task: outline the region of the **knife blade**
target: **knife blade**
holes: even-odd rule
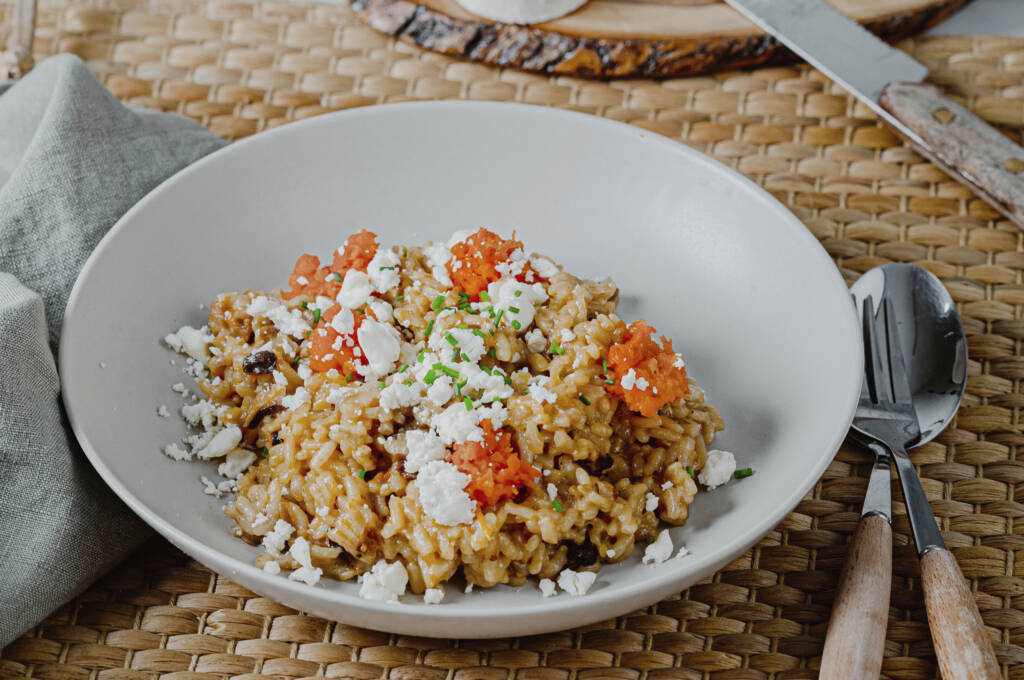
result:
[[[1024,229],[1024,149],[960,105],[947,98],[936,88],[924,82],[928,75],[928,69],[905,53],[890,46],[822,0],[725,0],[733,7],[864,103],[923,154],[956,179],[970,188],[1007,218]]]

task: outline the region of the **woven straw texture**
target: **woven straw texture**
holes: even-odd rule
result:
[[[879,126],[867,110],[808,67],[775,68],[685,80],[600,83],[498,70],[431,54],[379,35],[360,23],[345,6],[223,0],[42,0],[36,53],[73,52],[83,57],[116,95],[134,104],[181,112],[230,139],[335,109],[421,98],[493,99],[569,107],[640,125],[706,152],[755,179],[790,207],[821,241],[849,281],[876,264],[894,260],[921,263],[943,279],[960,306],[969,340],[971,377],[960,416],[942,436],[912,454],[949,543],[970,581],[1007,678],[1024,679],[1024,463],[1016,461],[1023,423],[1024,255],[1021,233]],[[193,563],[163,541],[155,542],[0,653],[0,676],[52,680],[193,680],[328,677],[332,678],[581,680],[599,678],[745,680],[815,678],[833,591],[866,484],[870,458],[854,448],[844,446],[820,482],[791,515],[751,551],[712,578],[652,607],[584,629],[529,638],[480,641],[416,639],[366,631],[313,618],[257,596]],[[1003,39],[920,39],[905,46],[926,63],[951,94],[1019,140],[1024,120],[1024,41]],[[934,679],[936,673],[903,506],[897,502],[895,569],[884,674],[898,680]],[[0,0],[0,45],[3,41],[11,8]]]

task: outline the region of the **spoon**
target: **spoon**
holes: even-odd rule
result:
[[[868,367],[893,358],[882,367],[891,369],[893,390],[897,396],[883,400],[890,413],[872,416],[869,409],[860,407],[850,434],[877,454],[860,524],[853,538],[838,589],[822,663],[822,678],[877,678],[882,659],[891,577],[891,536],[888,486],[890,461],[896,464],[915,542],[921,561],[921,577],[933,641],[943,678],[997,679],[1002,676],[973,598],[953,555],[947,550],[912,462],[906,452],[933,439],[946,427],[958,409],[966,383],[967,363],[966,343],[954,303],[941,282],[921,267],[904,264],[887,264],[865,273],[851,289],[859,311],[865,309],[864,326],[874,325],[874,356],[867,357]],[[902,414],[898,406],[901,384],[910,401]]]

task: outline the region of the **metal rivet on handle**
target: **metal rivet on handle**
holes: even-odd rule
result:
[[[1024,169],[1024,160],[1016,158],[1010,158],[1004,161],[1004,166],[1007,171],[1016,174],[1021,173]]]
[[[955,117],[955,113],[948,109],[944,108],[941,108],[934,111],[932,115],[938,121],[943,124],[947,124],[953,121]]]

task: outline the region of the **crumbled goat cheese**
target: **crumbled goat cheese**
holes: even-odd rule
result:
[[[177,444],[172,443],[163,447],[163,453],[170,458],[177,461],[187,461],[192,459],[192,454],[178,446]]]
[[[107,363],[103,361],[99,361],[98,364],[101,369],[106,369],[107,367]],[[173,359],[171,362],[173,366]]]
[[[464,359],[472,363],[477,363],[486,352],[484,339],[470,329],[452,328],[445,334],[436,334],[431,340],[431,349],[438,350],[444,348],[440,343],[449,344],[445,336],[449,334],[457,342],[457,346]]]
[[[175,351],[184,354],[198,361],[206,361],[208,344],[213,340],[206,326],[196,329],[186,325],[180,328],[177,332],[166,335],[163,341]]]
[[[394,314],[392,305],[385,300],[371,299],[368,303],[368,308],[377,320],[386,323],[390,323],[393,318]]]
[[[671,480],[667,480],[661,485],[661,489],[663,490],[667,490],[673,487],[673,483]]]
[[[552,500],[557,499],[558,492],[555,484],[549,482],[546,486],[546,491],[549,496]]]
[[[218,407],[208,399],[204,399],[197,402],[182,406],[181,413],[184,419],[191,425],[197,427],[201,426],[206,429],[212,428],[217,423]]]
[[[281,371],[275,369],[272,373],[275,385],[282,387],[288,387],[288,381],[286,377]]]
[[[661,563],[670,557],[673,547],[671,538],[667,530],[662,530],[657,539],[646,547],[642,560],[643,564]]]
[[[616,555],[616,551],[613,549],[608,549],[606,552],[606,556],[610,559],[614,558]]]
[[[535,313],[535,305],[541,304],[547,300],[548,296],[541,283],[527,284],[520,282],[513,278],[504,278],[489,284],[487,292],[491,298],[495,310],[504,310],[501,321],[502,326],[512,327],[518,332],[526,332],[533,321]]]
[[[487,407],[478,407],[467,411],[464,404],[460,402],[456,402],[430,419],[432,427],[446,444],[453,444],[471,441],[481,442],[483,438],[483,430],[478,426],[483,419],[489,419],[496,430],[504,424],[508,411],[500,402]]]
[[[536,375],[530,377],[527,390],[530,397],[539,403],[555,403],[557,395],[547,387],[550,383],[550,377],[546,375]]]
[[[550,279],[561,271],[559,267],[553,262],[546,257],[535,256],[530,259],[530,266],[539,276],[546,279]]]
[[[438,283],[445,287],[451,287],[453,284],[445,265],[451,259],[452,255],[449,249],[443,245],[430,245],[424,249],[424,254],[431,269],[431,274]]]
[[[337,302],[343,306],[354,310],[363,306],[371,295],[372,289],[368,275],[355,269],[349,269],[346,273],[342,286],[337,295]]]
[[[381,390],[379,401],[380,407],[386,412],[417,405],[420,400],[420,390],[418,386],[414,385],[407,385],[402,382],[395,381]]]
[[[357,369],[364,376],[368,379],[375,379],[390,372],[400,355],[401,349],[401,337],[396,329],[392,325],[383,323],[367,318],[359,327],[357,334],[359,344],[365,354],[368,364]]]
[[[420,430],[406,430],[405,435],[405,441],[407,452],[404,468],[407,473],[414,474],[431,461],[443,460],[445,453],[445,447],[443,441],[436,435],[431,432]]]
[[[675,555],[673,559],[681,559],[687,557],[691,554],[689,550],[684,546],[680,546],[678,551],[676,555]]]
[[[332,387],[328,393],[326,400],[329,404],[336,405],[340,404],[346,395],[355,391],[357,389],[353,387]]]
[[[506,261],[499,263],[495,266],[495,270],[503,276],[510,277],[516,277],[522,273],[528,261],[525,254],[521,248],[517,248],[511,253]]]
[[[273,560],[269,560],[263,564],[262,570],[269,574],[274,575],[279,574],[281,570],[279,563]]]
[[[628,390],[633,389],[639,379],[633,368],[630,368],[628,372],[621,378],[620,382],[623,389]]]
[[[474,584],[472,583],[468,583],[464,590],[464,593],[468,594],[472,592],[474,588]]]
[[[319,580],[323,572],[320,568],[313,567],[311,559],[311,552],[309,543],[305,538],[299,537],[293,543],[288,552],[294,560],[299,563],[300,568],[293,571],[289,576],[289,580],[297,580],[311,586],[316,584]]]
[[[405,594],[408,578],[408,574],[403,564],[399,561],[388,563],[384,560],[380,560],[373,565],[372,570],[361,575],[359,580],[360,584],[359,596],[365,599],[384,602],[399,602],[399,598]]]
[[[220,497],[221,493],[217,485],[205,476],[200,476],[200,482],[204,485],[203,494]]]
[[[288,409],[294,409],[298,408],[304,404],[310,403],[311,399],[310,393],[308,391],[305,387],[299,386],[293,394],[288,395],[281,399],[281,405]]]
[[[557,582],[559,587],[573,596],[581,596],[586,594],[596,579],[597,574],[593,572],[578,572],[568,569],[563,569],[558,576]]]
[[[555,595],[556,589],[556,585],[554,581],[547,578],[539,580],[539,586],[543,597],[547,598]]]
[[[245,311],[251,316],[262,316],[271,321],[280,332],[298,338],[304,338],[305,332],[312,329],[300,310],[291,310],[282,304],[272,300],[266,296],[261,295],[254,298]]]
[[[346,335],[351,334],[354,330],[354,316],[352,310],[347,307],[342,306],[331,320],[329,325],[337,332],[342,335]],[[340,346],[333,348],[340,349]]]
[[[279,556],[284,549],[287,539],[294,533],[295,529],[291,524],[284,520],[278,518],[272,530],[263,537],[262,544],[268,553],[274,556]]]
[[[383,249],[379,248],[367,266],[367,271],[370,283],[375,291],[379,293],[386,293],[398,285],[400,280],[398,268],[400,257],[393,249]]]
[[[227,453],[225,461],[218,466],[218,474],[225,478],[236,479],[256,460],[255,454],[245,449],[237,448]]]
[[[423,597],[424,604],[431,605],[440,604],[444,597],[445,593],[443,589],[439,588],[430,588],[425,590]]]
[[[450,463],[439,460],[434,460],[419,468],[416,480],[412,483],[418,488],[420,503],[426,513],[439,524],[450,526],[472,522],[475,516],[476,504],[464,490],[471,478]]]
[[[635,387],[641,391],[645,391],[649,385],[649,383],[646,378],[642,377],[638,377],[635,381]]]
[[[575,333],[571,329],[565,328],[560,331],[560,340],[563,344],[571,341],[575,339]]]
[[[179,382],[172,385],[171,389],[175,392],[183,396],[188,396],[189,392],[181,382]]]
[[[157,415],[160,417],[166,418],[170,416],[170,412],[166,406],[167,405],[160,405],[157,409]]]
[[[305,362],[301,362],[297,368],[297,372],[299,376],[303,381],[307,380],[311,377],[313,373],[311,367]]]
[[[542,331],[535,328],[526,333],[525,338],[526,343],[529,350],[536,353],[545,351],[550,346]]]
[[[645,499],[645,510],[648,512],[652,512],[658,508],[660,502],[658,496],[651,492],[647,492]]]
[[[307,277],[303,276],[299,276],[296,280],[301,286],[305,286],[309,284],[309,281]]]
[[[451,400],[454,392],[454,388],[452,380],[447,376],[441,376],[434,381],[428,388],[427,393],[427,400],[437,406],[443,406]]]
[[[677,354],[676,353],[676,357],[673,363],[673,367],[678,368],[676,369],[681,369],[685,367],[685,363],[681,355]]]
[[[192,452],[201,460],[218,458],[225,455],[230,451],[236,448],[241,441],[242,435],[240,428],[235,425],[228,425],[220,430],[207,442],[202,447]]]
[[[711,450],[707,454],[705,465],[698,475],[698,479],[709,491],[727,483],[732,478],[736,468],[736,462],[734,456],[731,452],[722,450]]]

